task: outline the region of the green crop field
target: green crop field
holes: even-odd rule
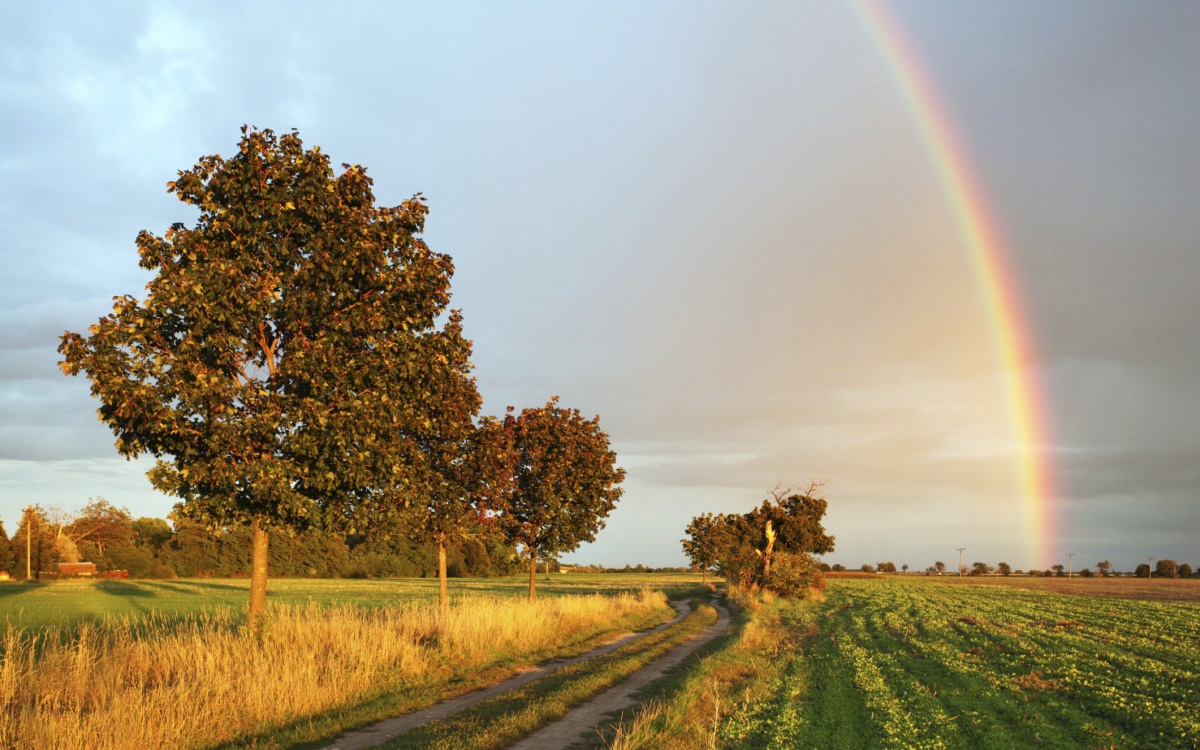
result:
[[[1135,598],[1139,587],[1122,582],[1056,591],[1048,584],[973,585],[922,578],[832,579],[822,602],[778,601],[750,612],[739,636],[697,668],[680,691],[662,698],[623,739],[620,747],[688,747],[703,739],[723,748],[1195,748],[1200,737],[1200,602],[1194,601],[1200,589],[1195,582],[1164,582],[1170,601]]]
[[[0,628],[7,623],[28,630],[50,627],[73,627],[82,622],[102,620],[105,616],[137,618],[152,613],[161,618],[179,618],[226,608],[239,615],[247,606],[249,579],[181,579],[168,581],[124,580],[72,580],[41,584],[0,582]],[[268,603],[289,604],[353,605],[372,608],[437,599],[437,579],[271,579],[268,588]],[[665,589],[670,597],[692,591],[700,581],[700,575],[678,574],[571,574],[555,574],[549,583],[539,574],[537,590],[540,597],[570,594],[613,593],[647,587]],[[509,578],[477,579],[449,579],[452,598],[481,593],[498,596],[526,596],[528,575]]]

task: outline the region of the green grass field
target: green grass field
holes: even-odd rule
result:
[[[777,601],[743,610],[731,632],[706,648],[706,655],[655,688],[645,709],[626,713],[622,730],[608,733],[607,748],[1090,748],[1197,748],[1200,735],[1200,582],[1178,581],[929,578],[918,576],[832,578],[821,601]],[[246,580],[179,580],[175,581],[69,581],[42,585],[0,584],[0,616],[28,632],[45,629],[67,632],[108,616],[164,624],[220,609],[235,623],[247,604]],[[380,610],[398,604],[433,603],[437,593],[435,580],[275,580],[270,581],[269,600],[276,607],[314,603],[323,609]],[[548,583],[539,576],[539,598],[657,588],[675,597],[696,594],[700,576],[664,574],[561,574]],[[452,579],[451,597],[467,603],[479,595],[524,597],[528,579]],[[317,737],[324,728],[355,723],[353,706],[348,718],[308,718]]]
[[[238,614],[247,607],[249,579],[180,579],[168,581],[116,580],[74,580],[43,583],[0,582],[0,626],[9,623],[18,628],[34,630],[46,627],[76,627],[80,622],[100,620],[107,616],[135,618],[153,613],[168,620],[227,608]],[[437,579],[272,579],[268,586],[268,604],[292,604],[349,605],[373,608],[397,604],[437,600]],[[664,589],[670,597],[689,595],[700,581],[700,575],[678,574],[571,574],[553,574],[549,583],[539,574],[537,590],[539,596],[559,596],[567,594],[613,593],[647,587]],[[526,596],[528,575],[509,578],[479,579],[449,579],[451,598],[483,593],[496,596]]]
[[[1132,598],[1137,592],[1123,582],[1082,592],[1077,586],[1058,592],[1048,586],[978,585],[919,577],[831,580],[823,602],[778,602],[749,613],[740,634],[691,673],[676,691],[627,724],[618,747],[684,748],[704,745],[739,748],[1196,748],[1200,733],[1200,602],[1193,601],[1199,588],[1194,582],[1172,587],[1172,601]]]

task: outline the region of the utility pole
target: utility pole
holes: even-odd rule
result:
[[[1069,559],[1068,578],[1071,578],[1073,574],[1073,558],[1076,553],[1072,552],[1067,554]]]
[[[25,511],[24,530],[26,534],[27,549],[26,562],[26,581],[31,580],[31,535],[30,522],[33,516],[33,511],[32,506],[28,506]]]
[[[1151,557],[1147,557],[1148,563],[1148,579],[1152,579],[1153,575],[1153,563],[1155,558]]]
[[[967,548],[956,548],[959,553],[959,558],[958,573],[960,577],[963,575],[962,552]]]

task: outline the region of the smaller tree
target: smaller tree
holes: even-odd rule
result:
[[[934,566],[938,575],[944,574],[947,568],[947,564],[942,561],[937,561]]]
[[[894,562],[889,561],[887,562],[880,562],[876,564],[876,570],[880,573],[896,573],[896,567]]]
[[[146,547],[156,551],[160,549],[171,540],[173,533],[171,528],[165,520],[160,518],[142,517],[131,522],[132,541],[135,546]]]
[[[990,575],[993,571],[991,566],[983,562],[975,562],[972,566],[971,572],[970,574],[974,576]]]
[[[105,555],[106,549],[111,546],[130,546],[133,540],[132,520],[128,510],[116,507],[103,498],[91,498],[74,519],[59,528],[59,539],[66,537],[83,554],[97,563],[101,562]]]
[[[686,528],[688,538],[681,541],[685,553],[694,566],[699,567],[702,573],[702,582],[707,583],[707,574],[710,568],[718,562],[718,522],[712,514],[708,513],[693,518]]]
[[[1101,561],[1096,564],[1096,567],[1102,577],[1107,577],[1110,573],[1112,566],[1111,562],[1106,560],[1105,561]]]
[[[1169,578],[1175,578],[1177,574],[1177,570],[1178,566],[1175,560],[1169,559],[1161,559],[1156,561],[1154,573],[1154,577]]]
[[[1006,562],[1001,561],[997,567],[997,572],[1003,576],[1010,576],[1012,573],[1012,569],[1010,565]]]
[[[865,563],[860,566],[860,571],[864,573],[869,573],[873,572],[873,567],[869,563]]]
[[[14,566],[16,561],[11,542],[4,528],[3,522],[0,522],[0,570],[14,576]]]
[[[831,572],[846,572],[846,567],[839,563],[831,565]]]
[[[1079,571],[1079,576],[1085,578],[1089,578],[1094,577],[1094,573],[1088,568],[1084,568]]]
[[[1061,564],[1057,564],[1051,567],[1056,576],[1063,577],[1066,575],[1065,566]]]
[[[907,573],[909,569],[909,565],[904,563],[901,567],[903,573],[907,574]]]
[[[1150,578],[1151,568],[1147,563],[1140,563],[1135,570],[1135,576],[1141,578]]]
[[[13,552],[17,560],[15,565],[16,571],[27,579],[40,579],[40,573],[48,569],[55,560],[55,548],[56,530],[47,513],[40,505],[30,505],[23,511],[21,521],[12,539]]]
[[[608,436],[600,429],[598,416],[586,420],[577,409],[561,408],[555,396],[544,407],[528,408],[516,415],[511,407],[503,420],[485,420],[479,438],[488,445],[487,452],[493,463],[487,472],[489,481],[485,490],[494,522],[510,543],[524,546],[530,563],[529,600],[535,599],[537,561],[539,552],[567,553],[594,539],[623,492],[618,486],[625,478],[624,470],[616,466],[616,454],[610,449]]]
[[[1193,575],[1193,571],[1192,566],[1186,563],[1178,565],[1178,577],[1183,578],[1188,578]]]

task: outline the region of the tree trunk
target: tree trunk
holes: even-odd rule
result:
[[[265,614],[268,565],[268,534],[261,524],[260,519],[256,517],[252,522],[253,538],[253,545],[249,609],[248,620],[250,627],[254,626],[259,617]]]
[[[439,609],[444,613],[448,607],[448,595],[447,564],[445,540],[445,533],[438,535],[438,565],[439,587]]]
[[[530,567],[529,590],[528,597],[529,601],[534,601],[536,597],[536,593],[535,589],[536,585],[536,549],[531,544],[530,549]]]
[[[547,555],[544,566],[545,578],[547,582],[550,582],[550,557],[551,556]]]
[[[702,585],[707,585],[707,567],[702,567]]]

